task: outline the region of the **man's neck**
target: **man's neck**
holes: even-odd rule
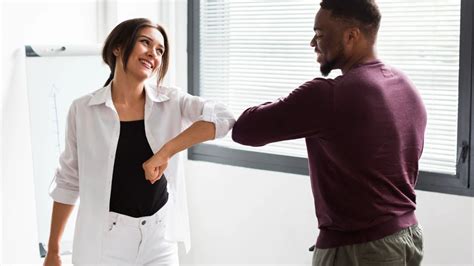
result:
[[[377,58],[375,50],[373,48],[369,50],[365,50],[365,52],[358,53],[349,58],[346,62],[341,69],[342,73],[344,74],[354,67],[355,66],[361,64],[363,64],[377,60]]]

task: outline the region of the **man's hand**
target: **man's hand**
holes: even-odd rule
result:
[[[169,156],[163,149],[159,151],[148,160],[142,165],[145,173],[145,178],[152,184],[153,184],[161,178],[165,169],[167,168],[170,156]]]

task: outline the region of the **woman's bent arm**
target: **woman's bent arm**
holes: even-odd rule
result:
[[[190,127],[168,142],[153,156],[142,165],[145,172],[145,176],[152,184],[161,178],[162,175],[168,164],[169,159],[175,154],[188,148],[196,144],[211,140],[215,138],[215,133],[216,127],[214,123],[203,121],[198,121],[193,123]]]

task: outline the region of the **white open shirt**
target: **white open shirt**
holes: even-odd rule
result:
[[[59,166],[56,172],[54,186],[50,193],[54,201],[66,204],[74,205],[80,196],[80,201],[75,229],[72,263],[98,263],[101,257],[103,236],[107,229],[107,223],[113,171],[116,150],[120,132],[120,120],[111,98],[111,86],[109,85],[92,93],[75,100],[70,107],[67,120],[65,148],[59,159]],[[235,122],[233,115],[223,104],[205,100],[199,97],[188,94],[177,88],[167,87],[153,87],[145,84],[146,98],[144,118],[146,136],[152,150],[155,154],[166,142],[175,137],[194,122],[201,120],[214,123],[216,130],[215,134],[216,138],[224,137],[230,130]],[[168,183],[167,187],[169,194],[165,238],[171,241],[184,242],[187,252],[190,247],[190,235],[184,175],[181,154],[179,153],[171,158],[165,173]]]

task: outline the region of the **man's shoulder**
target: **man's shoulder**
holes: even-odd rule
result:
[[[299,87],[302,89],[310,89],[312,90],[317,89],[328,89],[333,87],[337,84],[338,80],[339,77],[335,79],[316,77],[318,78],[315,78],[306,82]]]
[[[324,98],[331,95],[334,87],[337,83],[336,79],[332,79],[322,78],[318,77],[311,80],[307,81],[291,92],[293,93],[289,94],[303,100],[313,100],[316,98]]]
[[[376,60],[374,61],[358,65],[349,71],[349,72],[342,76],[345,79],[354,79],[359,80],[369,76],[376,76],[381,75],[386,77],[395,75],[400,76],[406,77],[403,71],[393,65],[387,64],[380,60]]]

